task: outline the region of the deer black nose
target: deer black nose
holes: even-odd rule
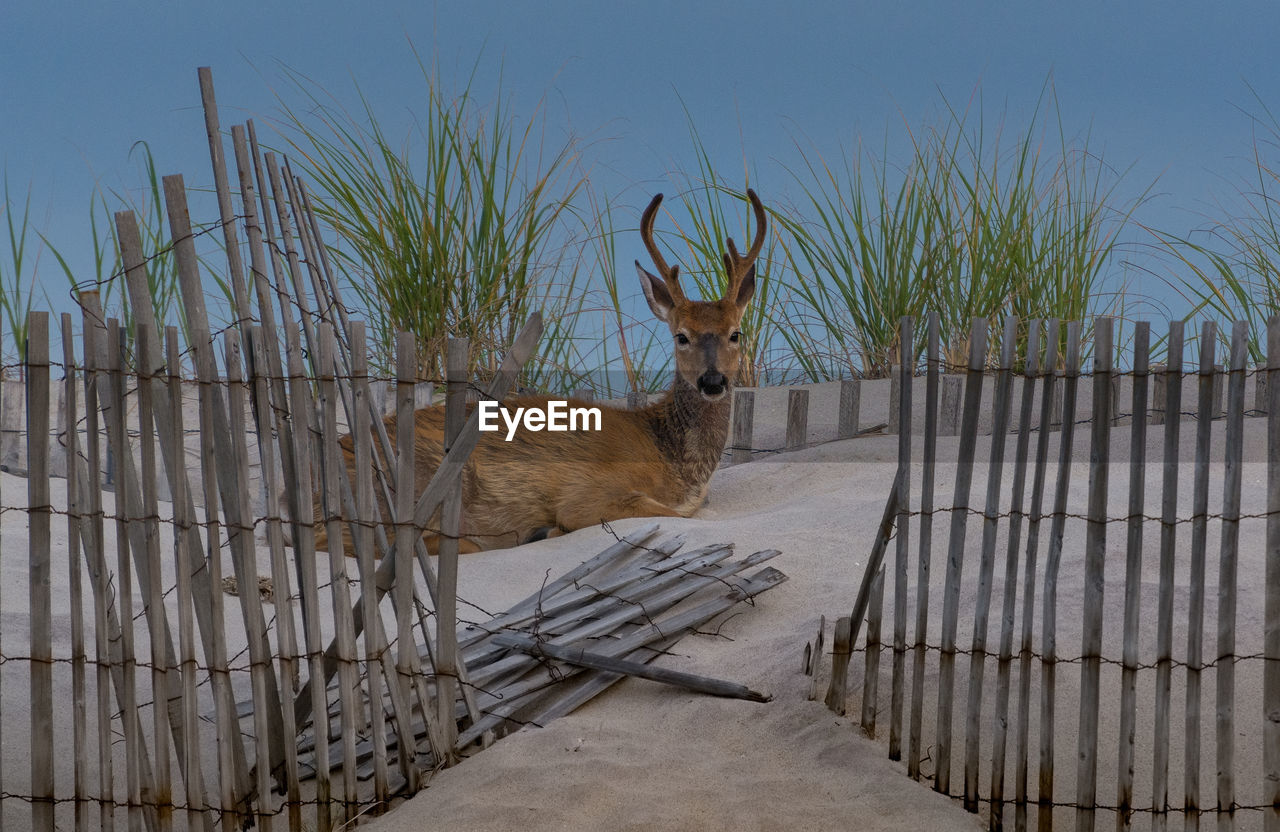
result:
[[[709,370],[701,375],[698,380],[698,388],[703,394],[711,396],[718,396],[724,393],[727,385],[727,379],[723,374],[715,370]]]

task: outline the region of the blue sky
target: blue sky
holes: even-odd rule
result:
[[[928,3],[596,2],[310,3],[15,3],[3,10],[4,46],[0,53],[0,167],[16,200],[30,191],[34,224],[67,252],[76,269],[90,269],[88,203],[95,182],[117,190],[142,184],[128,153],[136,140],[149,142],[161,173],[183,172],[190,186],[211,183],[195,68],[212,66],[224,125],[253,116],[261,126],[279,114],[273,91],[288,89],[280,68],[287,65],[353,105],[355,81],[383,119],[408,128],[423,86],[410,43],[456,83],[478,66],[474,90],[496,90],[499,74],[513,112],[529,115],[544,98],[549,127],[597,139],[591,149],[595,181],[638,211],[672,168],[694,166],[683,105],[687,105],[709,150],[725,172],[741,171],[744,157],[766,202],[795,190],[782,166],[795,163],[797,138],[833,154],[861,139],[894,155],[904,153],[902,126],[937,122],[943,97],[962,106],[979,90],[989,119],[1021,128],[1051,76],[1067,132],[1084,136],[1124,175],[1120,192],[1134,196],[1155,185],[1137,217],[1147,223],[1182,235],[1219,215],[1216,202],[1231,202],[1249,171],[1255,129],[1246,113],[1261,113],[1260,101],[1280,111],[1280,80],[1274,61],[1280,6],[1270,3]],[[40,273],[57,309],[66,298],[66,281],[46,255]],[[618,256],[629,260],[640,246],[621,240]]]

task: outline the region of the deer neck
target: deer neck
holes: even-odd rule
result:
[[[719,401],[709,402],[692,386],[678,376],[667,398],[652,406],[650,414],[651,425],[658,447],[677,472],[680,480],[698,490],[707,483],[719,464],[729,431],[731,400],[729,391]]]

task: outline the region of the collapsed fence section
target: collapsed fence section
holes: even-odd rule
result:
[[[1280,468],[1280,319],[1270,322],[1268,367],[1246,368],[1248,329],[1242,322],[1231,326],[1223,390],[1217,328],[1208,322],[1200,333],[1193,406],[1183,405],[1183,323],[1170,324],[1165,365],[1152,366],[1150,326],[1135,326],[1131,370],[1117,371],[1110,319],[1094,320],[1092,368],[1081,369],[1081,326],[1075,323],[1006,320],[992,371],[985,320],[973,324],[958,440],[939,439],[939,367],[934,317],[925,358],[924,437],[901,436],[899,470],[851,617],[836,623],[837,660],[828,704],[845,707],[844,651],[854,651],[865,618],[866,667],[860,693],[862,729],[874,736],[886,716],[888,755],[906,761],[908,773],[985,814],[991,829],[1152,825],[1215,823],[1220,829],[1280,829],[1280,735],[1274,717],[1280,705]],[[1260,418],[1245,418],[1249,377],[1258,380]],[[880,636],[886,586],[892,587],[892,639]],[[911,383],[899,386],[900,413],[915,413]],[[910,321],[904,321],[902,344],[911,344]],[[882,651],[892,656],[886,672],[878,666]],[[1127,400],[1116,401],[1122,376]]]

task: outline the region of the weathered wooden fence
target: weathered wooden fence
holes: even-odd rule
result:
[[[974,321],[963,387],[959,440],[939,440],[940,354],[937,317],[930,319],[921,368],[926,392],[918,408],[912,382],[917,373],[911,320],[902,321],[905,375],[898,389],[900,412],[923,422],[923,438],[915,442],[909,417],[901,421],[898,474],[851,616],[837,621],[829,705],[843,713],[850,653],[865,650],[860,726],[874,737],[887,717],[888,757],[906,760],[907,773],[985,815],[991,828],[1040,829],[1150,826],[1280,829],[1280,321],[1273,318],[1266,334],[1268,366],[1247,368],[1248,327],[1236,322],[1224,340],[1211,322],[1199,333],[1199,365],[1183,368],[1184,324],[1173,321],[1164,344],[1166,363],[1153,365],[1150,325],[1137,323],[1129,349],[1132,368],[1118,370],[1111,319],[1093,321],[1091,371],[1081,371],[1081,324],[1008,319],[999,338],[989,338],[985,320]],[[881,638],[885,585],[892,586],[892,638]],[[1248,378],[1256,379],[1254,408],[1246,409]],[[1216,363],[1221,342],[1230,344],[1226,368]],[[1184,404],[1184,382],[1194,385],[1194,406]],[[882,652],[892,657],[887,673],[878,667]],[[985,479],[985,498],[971,493]],[[865,645],[855,647],[865,619]],[[1088,446],[1076,437],[1088,425]],[[950,481],[950,499],[937,493]]]
[[[223,237],[234,321],[212,333],[182,176],[162,180],[186,331],[157,327],[137,223],[128,211],[115,217],[133,330],[103,316],[97,291],[82,291],[79,341],[70,314],[59,319],[62,355],[54,359],[48,313],[29,316],[20,391],[0,382],[0,414],[10,413],[18,391],[24,417],[0,441],[21,447],[4,464],[25,475],[26,495],[13,494],[14,477],[0,475],[0,576],[0,828],[146,829],[339,829],[422,787],[431,773],[516,727],[567,713],[627,674],[723,695],[760,698],[741,686],[644,665],[686,633],[786,578],[771,566],[744,574],[779,554],[773,549],[736,559],[729,543],[681,551],[682,539],[655,541],[656,525],[635,531],[503,614],[459,630],[458,548],[463,466],[478,440],[477,398],[503,400],[534,350],[542,325],[536,314],[520,329],[496,373],[482,386],[467,377],[467,343],[449,343],[444,457],[424,489],[415,478],[414,411],[425,397],[413,336],[398,335],[394,378],[371,379],[363,323],[348,319],[304,184],[273,153],[260,154],[252,124],[230,128],[238,190],[232,194],[209,70],[199,71]],[[438,532],[439,557],[429,558],[422,534]],[[394,392],[393,421],[375,384]],[[326,530],[328,553],[317,552],[317,526]]]

